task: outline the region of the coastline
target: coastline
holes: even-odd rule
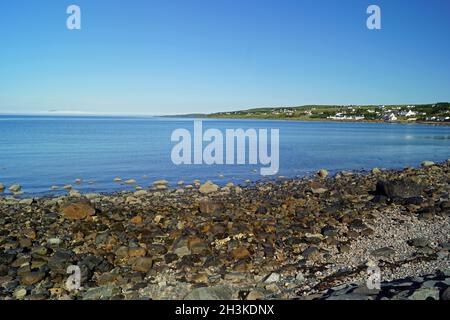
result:
[[[399,298],[410,299],[412,295],[441,297],[450,284],[450,205],[448,183],[450,176],[450,161],[438,164],[425,163],[425,167],[400,170],[374,170],[368,173],[343,172],[331,177],[324,171],[318,176],[262,182],[245,187],[229,185],[225,187],[200,186],[189,189],[144,191],[105,195],[94,194],[65,196],[57,198],[23,199],[0,198],[0,235],[0,299],[187,299],[191,298],[252,299],[336,299],[345,298],[364,299]],[[374,264],[380,268],[383,291],[365,291],[366,268]],[[65,290],[66,269],[71,264],[81,268],[83,290]],[[415,282],[414,291],[398,285],[392,287],[395,280],[406,283]],[[397,288],[397,293],[388,294],[386,288]]]
[[[222,119],[245,120],[263,120],[282,121],[305,122],[322,122],[345,123],[367,123],[390,124],[405,124],[412,125],[416,124],[425,125],[446,126],[450,126],[450,121],[445,122],[421,121],[394,121],[372,120],[352,120],[348,119],[344,120],[328,119],[318,119],[284,118],[274,118],[266,117],[268,118],[250,117],[233,117],[219,116],[221,117],[213,116],[209,117],[208,115],[201,119],[215,119],[219,120]],[[183,118],[189,118],[188,116]]]

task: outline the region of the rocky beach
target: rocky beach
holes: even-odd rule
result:
[[[423,162],[420,168],[406,168],[402,170],[384,170],[376,168],[369,172],[341,172],[331,177],[326,170],[320,170],[316,175],[295,179],[280,178],[275,181],[262,181],[241,186],[231,184],[221,187],[209,182],[168,187],[166,181],[156,181],[152,187],[134,192],[121,192],[113,194],[82,194],[72,189],[62,197],[22,198],[0,194],[0,299],[47,300],[90,299],[238,299],[245,300],[268,299],[375,299],[450,300],[450,160],[443,163]],[[81,272],[81,289],[71,290],[66,285],[69,266],[77,266]],[[380,288],[367,288],[368,269],[372,267],[380,268]],[[20,193],[20,185],[8,186],[11,192]]]

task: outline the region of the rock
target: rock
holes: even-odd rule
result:
[[[49,238],[47,241],[48,245],[52,246],[56,246],[60,245],[62,241],[60,240],[62,239],[56,238]]]
[[[136,216],[131,219],[130,218],[130,222],[133,224],[137,224],[135,225],[142,223],[143,220],[141,216]]]
[[[95,214],[95,210],[91,205],[89,201],[85,200],[81,201],[69,203],[62,206],[61,211],[63,215],[67,218],[71,220],[81,220],[86,218]]]
[[[379,181],[377,184],[375,193],[377,194],[386,196],[391,199],[405,199],[415,197],[420,197],[424,187],[420,184],[410,179],[400,179],[402,180]]]
[[[320,178],[326,178],[329,174],[329,172],[327,170],[323,169],[322,169],[318,171],[317,174]]]
[[[35,199],[29,198],[31,199],[23,199],[19,201],[19,204],[28,206],[32,204],[33,204],[34,200]]]
[[[132,269],[133,271],[142,272],[146,273],[149,272],[153,265],[153,259],[149,257],[137,257],[132,265]]]
[[[387,247],[383,247],[375,250],[371,252],[371,255],[377,258],[389,258],[395,255],[395,250],[391,248]]]
[[[108,299],[120,293],[120,289],[113,285],[105,285],[107,286],[102,286],[88,289],[82,296],[82,300],[101,300]]]
[[[219,213],[223,211],[224,207],[222,203],[220,202],[208,200],[204,200],[199,202],[199,209],[201,213],[206,214],[210,214]]]
[[[446,287],[448,288],[444,290],[441,295],[441,300],[450,301],[450,287]]]
[[[62,186],[64,187],[62,188],[66,190],[70,190],[74,187],[73,186],[69,184],[69,185]]]
[[[439,300],[439,290],[436,288],[420,288],[416,290],[408,297],[408,300]]]
[[[432,220],[434,216],[433,212],[429,210],[426,210],[419,212],[418,219],[421,220]]]
[[[0,193],[4,191],[5,189],[5,188],[4,184],[0,183]]]
[[[264,293],[258,290],[251,290],[246,297],[246,300],[254,301],[257,300],[263,300],[265,297]]]
[[[342,253],[346,253],[350,252],[350,247],[348,245],[344,244],[340,245],[338,247],[339,252]]]
[[[336,236],[337,234],[337,229],[331,226],[326,226],[321,229],[321,231],[322,235],[328,237]]]
[[[200,190],[199,188],[200,193],[205,194],[214,193],[212,192],[216,192],[220,189],[219,188],[216,184],[212,184],[214,183],[208,181],[208,182],[204,183],[206,184],[201,185]]]
[[[298,282],[303,282],[305,279],[304,274],[302,272],[298,272],[295,278],[295,280]]]
[[[125,183],[123,184],[132,185],[137,183],[137,181],[133,179],[130,179],[123,182]]]
[[[263,282],[267,284],[279,282],[281,279],[281,277],[279,273],[277,273],[273,272],[266,277]]]
[[[116,179],[115,177],[113,181],[116,182],[121,182],[122,180],[122,179],[117,177]]]
[[[20,278],[20,283],[23,285],[32,285],[37,283],[44,279],[45,275],[45,273],[43,272],[37,272],[32,271],[34,272],[27,272],[23,274]]]
[[[311,246],[304,250],[301,255],[306,259],[311,259],[315,257],[319,254],[319,250],[318,248],[314,246]]]
[[[221,285],[218,286],[208,287],[203,287],[195,289],[185,296],[184,300],[232,300],[233,291],[230,287]]]
[[[9,187],[9,191],[10,191],[14,193],[20,192],[22,188],[19,184],[14,184]]]
[[[132,247],[134,248],[129,248],[128,252],[128,256],[131,257],[144,257],[146,254],[147,253],[145,248],[139,247]]]
[[[71,189],[69,192],[69,197],[78,198],[82,197],[81,196],[81,193],[79,191]]]
[[[76,185],[77,184],[81,184],[82,183],[82,179],[79,178],[75,180]]]
[[[382,173],[382,171],[378,168],[374,168],[371,170],[372,174],[377,175]]]
[[[354,219],[349,225],[349,229],[354,230],[363,230],[367,227],[361,219]]]
[[[423,161],[421,164],[422,167],[430,167],[435,165],[435,163],[431,161]]]
[[[134,196],[138,197],[143,196],[149,195],[147,194],[149,193],[145,190],[139,190],[135,192],[134,191]]]
[[[175,254],[179,257],[183,257],[191,254],[191,252],[188,247],[189,246],[179,246],[174,250],[174,254]]]
[[[421,248],[428,246],[429,243],[427,239],[425,238],[415,238],[407,241],[408,245]]]
[[[166,180],[158,180],[154,182],[153,183],[154,186],[163,185],[167,185],[169,182]]]
[[[19,300],[23,299],[27,294],[27,290],[24,288],[19,288],[21,287],[17,288],[16,288],[13,294],[14,298],[18,299]]]
[[[243,247],[239,247],[239,248],[234,249],[231,251],[231,255],[235,260],[244,259],[250,256],[250,253],[247,248]]]
[[[318,187],[320,188],[311,188],[312,193],[315,194],[323,194],[327,192],[328,190],[329,189]]]

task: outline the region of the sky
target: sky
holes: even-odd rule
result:
[[[450,101],[450,1],[446,0],[200,0],[34,0],[0,1],[0,113],[37,113],[54,112],[106,114],[160,114],[207,113],[260,107],[295,106],[307,104],[394,104]],[[366,27],[367,7],[376,3],[381,9],[382,30],[370,30]],[[81,8],[81,30],[70,30],[66,28],[67,7],[73,3]]]

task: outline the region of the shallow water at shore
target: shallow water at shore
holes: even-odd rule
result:
[[[193,129],[193,119],[90,117],[0,116],[0,182],[8,186],[14,183],[22,184],[25,195],[45,195],[63,191],[51,191],[51,186],[71,184],[81,192],[111,192],[135,188],[112,182],[114,178],[135,179],[140,187],[149,187],[155,180],[166,179],[174,186],[179,179],[191,184],[194,179],[211,180],[220,185],[230,182],[241,183],[248,179],[261,180],[259,173],[260,165],[221,165],[217,166],[197,165],[175,166],[169,157],[175,143],[170,140],[173,130],[180,128]],[[300,122],[263,120],[218,120],[208,119],[203,122],[204,129],[217,128],[223,132],[227,129],[267,128],[280,130],[280,169],[277,175],[289,177],[303,176],[322,168],[328,169],[331,173],[342,170],[368,170],[374,167],[389,168],[399,168],[418,165],[422,160],[443,161],[450,157],[450,127],[438,126],[368,123]],[[77,178],[84,180],[79,186],[74,183]]]

